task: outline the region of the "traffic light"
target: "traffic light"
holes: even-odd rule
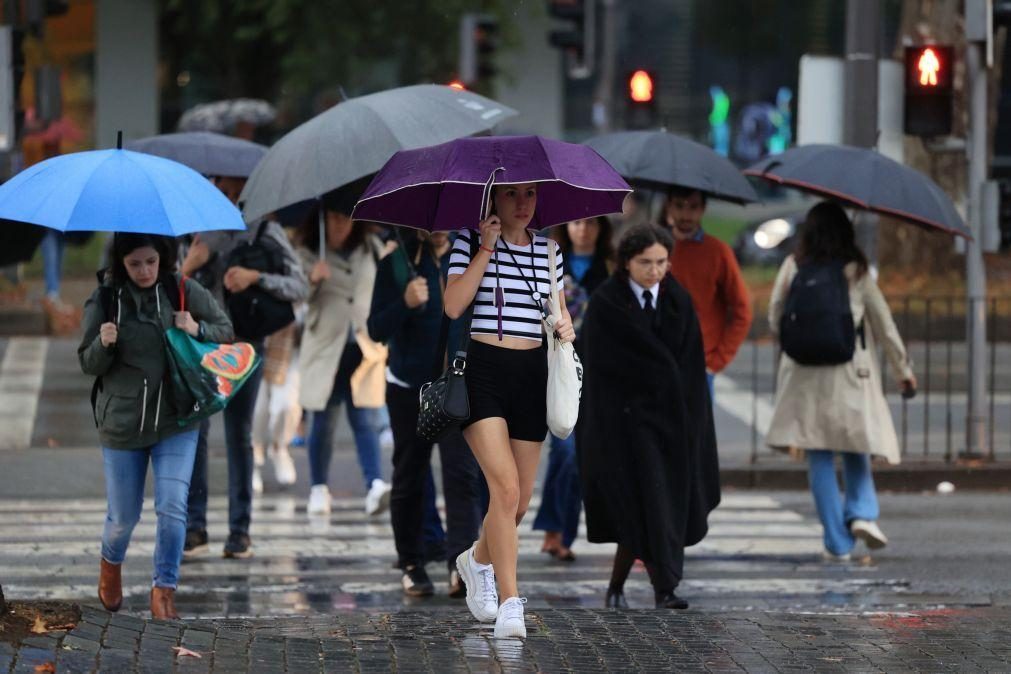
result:
[[[626,122],[626,126],[631,129],[643,129],[655,126],[655,79],[653,73],[644,69],[637,69],[627,77],[627,90],[628,112]]]
[[[459,81],[466,86],[472,86],[481,81],[488,81],[498,73],[494,57],[498,44],[499,22],[493,15],[470,13],[461,16],[459,71]]]
[[[943,136],[951,133],[953,112],[953,47],[930,45],[915,47],[907,47],[905,51],[905,96],[904,131],[907,135],[926,136]]]
[[[567,28],[549,32],[549,43],[553,46],[564,50],[566,54],[567,68],[570,77],[582,79],[592,75],[596,38],[595,23],[596,17],[595,0],[548,0],[548,10],[550,15],[569,24]]]

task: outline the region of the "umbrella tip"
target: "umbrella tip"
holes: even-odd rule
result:
[[[123,137],[123,133],[120,129],[117,133],[117,145],[116,149],[121,150],[123,149],[122,143]]]

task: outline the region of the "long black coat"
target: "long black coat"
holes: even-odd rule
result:
[[[580,467],[589,542],[619,542],[655,568],[657,586],[675,587],[682,576],[684,547],[699,542],[708,531],[707,515],[720,501],[717,453],[700,327],[688,293],[670,276],[661,283],[655,320],[651,326],[626,280],[613,275],[591,298],[583,324],[581,354],[585,367],[578,440]]]

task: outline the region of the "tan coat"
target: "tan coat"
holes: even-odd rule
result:
[[[331,251],[327,251],[327,260],[331,268],[331,278],[311,286],[305,325],[299,355],[299,367],[301,374],[300,401],[304,409],[311,411],[323,411],[331,394],[341,357],[345,348],[349,330],[353,329],[359,341],[368,339],[366,323],[369,314],[376,269],[375,258],[382,253],[379,241],[370,235],[367,239],[368,246],[359,247],[346,259]],[[307,277],[318,259],[318,254],[301,246],[298,251]]]
[[[899,446],[890,412],[882,391],[881,375],[875,344],[880,341],[895,375],[900,380],[912,377],[912,372],[903,343],[882,293],[870,274],[858,275],[856,263],[851,263],[844,269],[850,284],[849,290],[851,310],[857,325],[864,319],[866,349],[858,343],[854,357],[849,363],[833,366],[805,366],[797,363],[784,353],[780,362],[776,403],[766,440],[767,444],[777,449],[823,449],[868,454],[881,457],[893,465],[900,462]],[[776,278],[769,307],[770,327],[777,334],[786,298],[798,267],[791,255],[783,264]]]

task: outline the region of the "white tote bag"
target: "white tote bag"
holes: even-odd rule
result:
[[[577,422],[583,375],[583,367],[576,353],[572,343],[563,343],[554,336],[553,324],[561,317],[561,305],[557,281],[555,245],[554,241],[549,240],[549,273],[551,281],[551,295],[549,301],[549,316],[544,321],[548,345],[547,418],[548,425],[552,434],[561,439],[567,438],[573,431]]]

